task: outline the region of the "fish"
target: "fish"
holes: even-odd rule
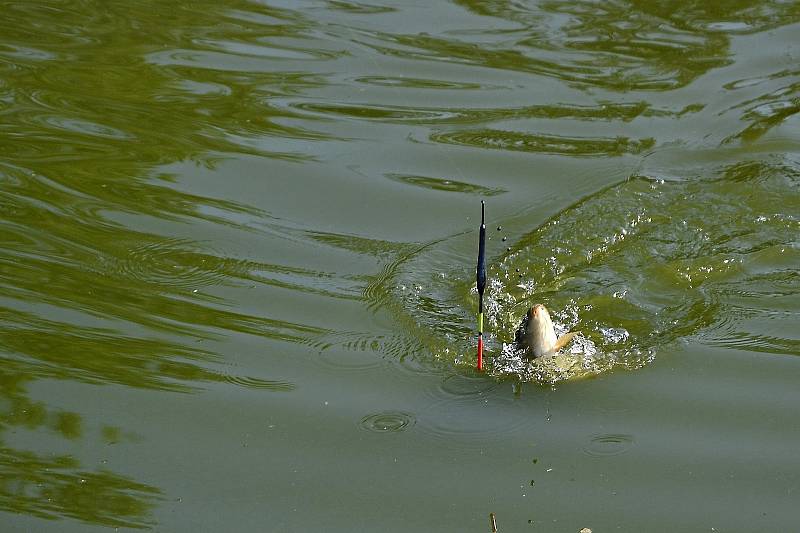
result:
[[[530,308],[515,334],[515,340],[519,349],[524,349],[529,357],[534,358],[555,354],[569,343],[578,332],[569,332],[557,338],[550,315],[546,307],[542,304],[536,304]]]

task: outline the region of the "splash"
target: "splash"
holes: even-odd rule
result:
[[[799,314],[797,309],[776,309],[781,300],[765,301],[760,295],[785,295],[797,288],[800,247],[797,238],[800,221],[794,213],[774,211],[782,206],[800,205],[800,173],[791,165],[750,161],[727,166],[711,177],[666,181],[658,176],[642,174],[593,195],[571,206],[521,238],[504,253],[492,259],[484,304],[488,329],[489,372],[498,378],[509,377],[546,384],[595,375],[614,369],[638,369],[683,340],[784,354],[798,353],[798,342],[790,327]],[[471,264],[472,258],[466,255],[464,234],[425,249],[398,266],[394,294],[420,343],[436,360],[464,366],[474,365],[470,337],[478,297],[469,271],[455,275],[448,273],[453,264]],[[528,308],[539,301],[550,309],[558,335],[571,330],[580,332],[570,346],[557,355],[530,362],[515,348],[514,333]]]

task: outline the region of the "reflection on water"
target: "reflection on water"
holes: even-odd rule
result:
[[[632,153],[637,154],[652,147],[656,142],[652,139],[633,140],[625,138],[581,138],[524,134],[490,130],[480,130],[478,131],[465,131],[457,134],[437,135],[431,139],[437,142],[463,144],[480,147],[516,151],[528,151],[571,156],[596,156],[600,155],[613,156],[625,153]]]
[[[685,86],[710,70],[730,63],[728,34],[762,31],[776,25],[797,21],[800,13],[794,4],[781,2],[740,1],[716,5],[701,1],[685,2],[660,2],[640,1],[599,3],[586,1],[570,2],[549,1],[540,3],[496,1],[476,2],[461,0],[460,3],[479,14],[507,20],[512,28],[498,34],[497,41],[480,52],[450,44],[449,55],[483,62],[509,70],[523,69],[558,78],[568,82],[608,88],[620,92],[634,90],[668,90]]]
[[[154,524],[148,515],[163,495],[159,489],[102,468],[88,469],[72,456],[60,454],[43,454],[7,447],[0,442],[0,510],[12,513],[22,513],[48,519],[67,517],[109,527],[149,528]],[[0,378],[0,427],[5,431],[15,431],[18,427],[30,431],[40,431],[49,426],[63,438],[73,440],[83,438],[82,417],[76,413],[50,410],[41,402],[32,402],[27,396],[27,384],[33,380],[36,373],[10,360],[4,360]]]
[[[240,228],[237,217],[267,217],[261,210],[242,204],[183,191],[173,186],[174,176],[157,171],[162,164],[189,159],[212,169],[222,154],[258,153],[297,159],[297,153],[275,153],[249,141],[268,135],[305,136],[302,132],[277,124],[270,115],[266,96],[315,82],[302,73],[204,71],[191,55],[182,64],[154,61],[156,51],[188,44],[202,54],[220,46],[197,37],[219,31],[233,37],[220,23],[227,11],[217,4],[162,10],[163,6],[91,4],[85,6],[5,4],[0,51],[0,106],[4,127],[0,173],[0,300],[3,382],[0,415],[4,432],[19,426],[40,433],[49,426],[66,439],[85,439],[81,414],[50,411],[44,403],[29,401],[25,384],[41,378],[183,392],[201,389],[204,382],[224,382],[256,390],[286,392],[295,389],[291,381],[232,375],[229,370],[215,368],[220,356],[185,338],[212,339],[227,331],[245,331],[292,341],[320,331],[310,326],[239,313],[205,290],[214,285],[256,283],[313,291],[302,280],[318,273],[274,263],[232,257],[207,246],[181,230],[191,221]],[[2,475],[0,510],[51,519],[67,517],[109,527],[149,528],[155,524],[150,513],[162,495],[159,489],[105,469],[91,470],[69,455],[39,453],[3,446],[0,455]],[[253,20],[236,22],[242,34],[269,27]]]
[[[771,75],[766,79],[756,79],[744,80],[730,84],[726,88],[734,90],[744,86],[755,85],[763,82],[777,80],[777,88],[768,93],[737,104],[730,111],[740,112],[743,108],[742,118],[748,125],[740,131],[726,138],[724,142],[743,141],[755,141],[774,127],[779,125],[786,119],[800,112],[800,99],[798,95],[800,91],[800,82],[790,81],[800,76],[800,70],[796,71],[782,71]]]
[[[421,410],[381,407],[334,413],[351,429],[466,449],[482,451],[488,437],[500,444],[524,437],[534,424],[526,406],[510,398],[487,404],[509,377],[548,383],[642,365],[669,354],[681,338],[723,349],[779,355],[797,355],[798,184],[797,130],[799,75],[792,55],[800,9],[794,2],[561,2],[462,1],[415,6],[378,2],[226,2],[5,2],[0,27],[0,506],[5,513],[112,527],[160,527],[159,507],[185,479],[195,492],[207,464],[233,465],[239,453],[219,453],[215,439],[228,436],[206,420],[227,420],[224,410],[203,412],[190,474],[174,470],[156,487],[157,470],[142,464],[123,465],[137,480],[60,450],[124,444],[133,429],[79,407],[59,405],[58,387],[89,388],[101,403],[133,393],[189,403],[216,394],[210,404],[234,402],[249,424],[287,408],[295,424],[286,449],[305,447],[305,404],[315,392],[302,381],[370,378],[386,368],[402,381],[438,373],[443,377]],[[472,374],[474,220],[464,218],[480,196],[516,226],[507,243],[494,236],[487,306],[492,379]],[[546,302],[561,328],[581,329],[573,359],[553,360],[557,368],[533,367],[504,350],[528,304]],[[606,457],[630,450],[632,435],[595,432],[584,453]],[[146,443],[175,447],[165,436],[186,420],[168,412],[162,426],[140,416]],[[353,444],[316,431],[328,450]],[[309,370],[281,352],[287,346],[310,359]],[[246,469],[260,490],[265,484],[254,460]],[[345,498],[337,507],[381,508]],[[43,449],[20,437],[26,431]],[[360,399],[357,384],[346,398]]]
[[[147,517],[160,498],[160,493],[158,489],[106,470],[86,471],[79,463],[69,456],[42,457],[34,453],[4,448],[0,450],[0,471],[3,477],[4,490],[0,491],[0,509],[12,513],[22,513],[46,519],[68,517],[103,526],[148,529],[154,525]]]
[[[509,191],[496,188],[494,189],[478,185],[455,180],[421,176],[413,176],[393,174],[387,174],[388,178],[407,184],[438,191],[455,192],[485,196],[494,196],[503,194]]]

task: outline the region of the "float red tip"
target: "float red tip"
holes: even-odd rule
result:
[[[483,359],[482,355],[483,349],[483,345],[482,334],[478,338],[477,366],[476,367],[478,371],[483,371]]]

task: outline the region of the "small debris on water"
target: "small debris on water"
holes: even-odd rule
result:
[[[498,226],[497,229],[497,231],[501,231],[502,230],[502,226]]]
[[[507,239],[508,238],[504,236],[503,238],[502,236],[502,240],[504,243]]]
[[[497,533],[497,528],[496,521],[494,513],[490,513],[489,518],[490,516],[490,522],[491,532],[493,533]]]
[[[588,528],[582,528],[579,533],[592,533],[592,530]]]

